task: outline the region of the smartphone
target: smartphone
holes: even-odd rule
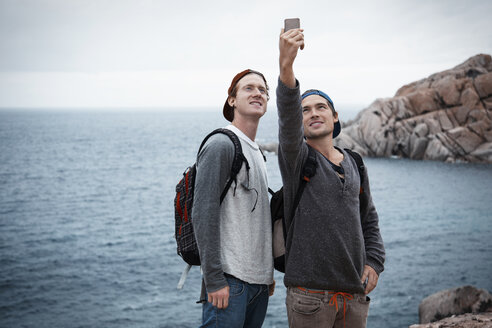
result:
[[[298,18],[290,18],[284,20],[284,32],[286,32],[291,29],[301,28],[300,27],[300,19]]]

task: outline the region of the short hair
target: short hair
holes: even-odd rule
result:
[[[267,100],[269,100],[270,99],[269,94],[269,87],[267,82],[263,74],[259,72],[252,70],[251,71],[243,76],[243,77],[248,75],[251,74],[256,74],[260,76],[263,80],[265,83],[267,96]],[[238,84],[240,80],[238,80],[236,84],[234,86],[229,97],[236,97],[237,91],[237,84]]]
[[[337,113],[334,107],[334,105],[331,99],[328,95],[321,91],[316,89],[308,89],[310,90],[306,90],[301,96],[301,99],[304,99],[307,95],[312,94],[318,95],[327,100],[327,102],[334,115]]]

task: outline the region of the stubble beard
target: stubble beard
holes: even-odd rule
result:
[[[324,138],[328,136],[333,133],[333,131],[323,130],[325,131],[314,132],[310,132],[305,130],[305,136],[307,139],[311,139],[315,140]]]

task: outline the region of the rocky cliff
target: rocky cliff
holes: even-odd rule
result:
[[[335,140],[335,145],[354,149],[363,155],[375,157],[386,157],[395,156],[414,159],[422,159],[455,162],[455,161],[492,163],[492,59],[490,55],[480,54],[449,70],[434,74],[426,78],[407,85],[399,89],[393,98],[377,99],[370,106],[359,113],[355,119],[342,125],[342,132]]]

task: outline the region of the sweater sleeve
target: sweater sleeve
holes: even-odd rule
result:
[[[366,264],[372,267],[378,275],[384,270],[385,254],[385,250],[379,227],[379,218],[372,200],[369,184],[367,169],[367,166],[364,171],[364,178],[363,187],[364,193],[362,194],[361,219],[363,233],[366,253]]]
[[[293,202],[297,191],[299,187],[302,165],[308,155],[308,149],[304,140],[303,121],[301,105],[300,88],[299,82],[296,79],[296,88],[288,88],[279,78],[276,92],[277,94],[277,108],[279,119],[279,146],[278,159],[284,187],[284,213],[290,213]],[[292,219],[290,215],[286,215],[286,226],[290,227]]]
[[[205,285],[208,292],[213,292],[227,286],[227,282],[222,269],[221,258],[220,231],[220,196],[229,178],[235,150],[233,144],[228,137],[222,134],[216,134],[208,140],[198,155],[195,185],[193,210],[193,225],[200,256],[201,266],[203,273]]]
[[[299,82],[296,79],[296,87],[292,89],[286,86],[280,79],[278,79],[277,94],[277,106],[279,118],[279,147],[284,161],[290,170],[294,171],[298,162],[299,155],[304,144],[303,139],[304,134],[302,122],[302,116],[300,90]]]

